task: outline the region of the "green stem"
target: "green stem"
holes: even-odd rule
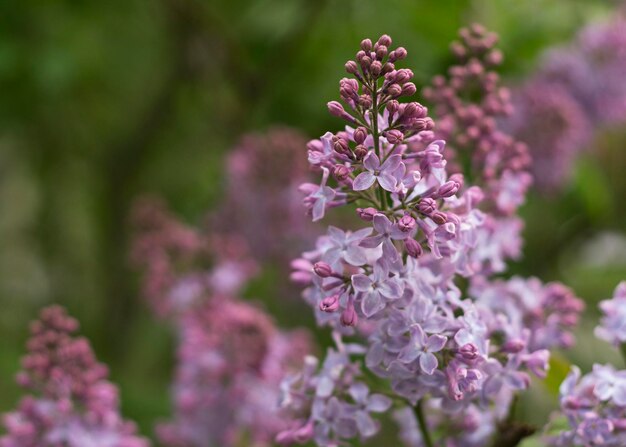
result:
[[[426,447],[435,447],[429,433],[424,414],[423,409],[423,400],[419,400],[417,404],[414,408],[414,411],[419,425],[420,431],[422,435],[423,441]]]
[[[626,343],[622,343],[619,348],[624,362],[626,362]]]

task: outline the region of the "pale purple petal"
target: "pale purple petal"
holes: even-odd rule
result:
[[[391,221],[387,217],[387,216],[381,213],[379,213],[374,216],[373,221],[373,226],[375,230],[379,233],[388,233],[392,229],[392,225]]]
[[[380,168],[380,161],[377,155],[372,151],[368,153],[364,159],[363,164],[365,168],[371,171],[372,171],[376,170]]]
[[[354,180],[353,185],[353,190],[358,191],[365,190],[369,188],[375,183],[376,177],[372,173],[368,171],[364,171],[357,176]]]
[[[345,238],[345,232],[338,228],[331,225],[331,226],[328,227],[328,234],[331,239],[332,240],[337,243],[343,243],[343,242]]]
[[[402,293],[402,288],[400,284],[391,278],[390,280],[380,283],[378,289],[381,294],[385,297],[389,299],[394,299],[399,298]]]
[[[379,234],[379,235],[374,236],[365,238],[360,242],[359,246],[366,248],[374,248],[378,246],[383,242],[384,238],[384,236]]]
[[[428,375],[432,375],[434,371],[438,365],[438,361],[434,354],[430,353],[431,352],[426,352],[421,355],[419,359],[420,368]]]
[[[361,309],[363,313],[366,317],[370,317],[377,313],[385,307],[385,304],[378,292],[371,292],[364,295],[361,304]]]
[[[363,274],[357,274],[352,276],[352,284],[355,290],[360,292],[364,292],[370,290],[372,284],[372,280],[367,276]]]
[[[349,389],[349,393],[356,403],[365,404],[367,400],[369,393],[369,389],[365,383],[361,382],[357,382],[352,384]]]
[[[394,171],[400,166],[402,158],[400,154],[396,154],[391,156],[385,161],[381,167],[381,169],[390,172]]]
[[[364,411],[358,411],[355,416],[357,427],[360,433],[364,437],[370,437],[374,435],[378,430],[377,425],[368,413]]]
[[[426,344],[426,347],[429,352],[439,352],[445,345],[447,341],[447,337],[436,334],[429,337]]]
[[[346,242],[351,243],[349,242],[354,242],[359,241],[371,234],[372,230],[371,226],[366,228],[363,228],[352,233],[346,236]]]
[[[368,402],[366,407],[368,411],[372,412],[381,413],[386,411],[390,408],[392,404],[392,400],[388,397],[380,394],[373,394],[368,398]]]
[[[312,221],[315,222],[320,220],[324,217],[325,211],[326,198],[325,197],[321,197],[316,200],[314,205],[312,209]]]
[[[427,337],[421,326],[417,324],[411,328],[411,343],[416,345],[420,348],[424,347],[427,342]]]
[[[421,349],[413,343],[409,343],[406,347],[401,350],[398,356],[398,360],[403,363],[410,363],[414,361],[418,356],[424,352]]]
[[[386,190],[392,192],[394,192],[396,188],[397,182],[396,178],[392,175],[386,172],[382,173],[378,176],[378,181],[381,187]]]
[[[351,246],[344,252],[344,260],[349,264],[356,266],[361,266],[367,262],[367,258],[363,250],[358,247]]]

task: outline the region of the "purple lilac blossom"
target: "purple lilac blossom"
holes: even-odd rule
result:
[[[617,346],[626,342],[626,282],[621,282],[615,289],[612,299],[601,301],[599,306],[602,312],[603,316],[601,320],[601,324],[597,327],[595,332],[598,337],[607,341]]]
[[[134,423],[123,419],[120,413],[117,387],[107,380],[108,371],[105,365],[98,362],[87,340],[74,335],[78,328],[78,322],[67,315],[64,309],[58,306],[51,306],[42,310],[40,318],[31,325],[31,337],[28,342],[28,353],[22,360],[23,370],[17,377],[18,384],[31,393],[22,399],[15,411],[3,415],[3,424],[7,434],[0,436],[0,447],[86,447],[90,446],[107,447],[149,447],[149,441],[137,435]]]
[[[275,436],[290,425],[282,416],[277,405],[282,377],[301,367],[303,358],[312,349],[307,331],[280,331],[262,310],[237,298],[239,293],[257,269],[244,239],[231,233],[213,234],[182,224],[159,201],[141,201],[134,216],[138,230],[132,259],[144,269],[143,288],[149,303],[157,315],[168,319],[178,336],[177,360],[172,391],[174,408],[172,420],[157,425],[157,434],[160,441],[170,447],[234,447],[244,443],[252,447],[265,447],[271,445]],[[336,237],[334,241],[342,246],[350,243],[351,234],[343,234],[343,239]],[[339,251],[358,260],[360,249]],[[317,271],[331,273],[329,265]],[[314,270],[310,264],[309,275]]]
[[[300,155],[307,142],[306,138],[296,130],[279,126],[268,129],[265,133],[254,133],[244,135],[228,155],[226,162],[226,189],[222,204],[211,222],[214,231],[229,232],[235,229],[248,245],[251,257],[261,263],[272,261],[280,265],[286,265],[291,258],[314,239],[314,227],[302,212],[300,196],[296,190],[297,186],[306,181],[310,175],[307,161]]]
[[[179,335],[178,359],[173,389],[175,409],[173,421],[157,425],[157,433],[161,442],[172,447],[240,446],[244,439],[250,447],[270,446],[276,434],[287,427],[287,422],[280,414],[277,404],[279,396],[279,385],[284,375],[301,366],[301,360],[310,348],[308,334],[302,331],[282,332],[277,329],[267,315],[255,307],[231,298],[213,297],[182,317],[178,325]]]
[[[430,85],[423,90],[424,97],[433,104],[438,125],[433,137],[446,140],[447,157],[450,161],[450,171],[463,173],[471,183],[481,187],[482,197],[473,199],[481,203],[474,206],[486,212],[483,224],[474,233],[476,248],[465,261],[474,265],[473,270],[479,269],[487,273],[504,271],[507,260],[519,258],[519,241],[523,224],[515,214],[524,201],[526,193],[531,183],[531,177],[528,172],[531,161],[527,146],[506,133],[498,124],[504,118],[510,115],[513,109],[509,91],[499,85],[499,75],[495,70],[502,62],[502,53],[495,46],[498,40],[497,35],[486,30],[478,24],[459,31],[460,40],[453,43],[451,49],[458,63],[450,67],[447,76],[436,76]]]
[[[563,188],[568,182],[574,162],[581,152],[590,147],[590,143],[596,134],[605,127],[623,124],[626,120],[626,84],[623,80],[626,69],[626,19],[619,12],[612,20],[591,24],[579,32],[572,43],[551,49],[545,53],[536,72],[531,78],[515,89],[513,93],[514,112],[505,124],[514,136],[527,143],[533,158],[532,171],[536,187],[543,193],[554,193]]]
[[[313,217],[317,221],[333,206],[352,205],[365,226],[357,231],[332,228],[319,238],[314,248],[292,263],[294,280],[306,287],[302,296],[314,310],[319,325],[331,327],[336,345],[321,363],[311,356],[302,372],[284,379],[282,404],[294,424],[277,436],[278,443],[288,445],[313,440],[318,446],[339,446],[353,438],[366,439],[376,434],[375,411],[349,390],[366,386],[361,377],[376,376],[386,385],[384,393],[424,410],[424,424],[435,433],[454,433],[437,440],[452,446],[486,446],[508,413],[514,394],[530,386],[530,374],[545,378],[550,349],[572,344],[571,330],[583,305],[561,284],[542,285],[538,280],[494,279],[491,274],[504,270],[507,258],[519,255],[521,223],[515,213],[522,202],[529,182],[528,159],[524,146],[495,128],[495,117],[509,112],[508,96],[497,85],[497,74],[484,71],[479,61],[468,53],[460,54],[467,64],[452,70],[451,95],[466,88],[465,83],[478,82],[484,90],[485,121],[480,124],[480,135],[454,148],[456,162],[467,155],[473,169],[464,173],[448,164],[446,145],[424,105],[398,100],[416,93],[411,70],[395,67],[407,54],[403,48],[391,49],[391,37],[384,35],[375,43],[365,38],[355,58],[344,65],[350,77],[340,80],[340,95],[345,106],[335,100],[328,105],[330,113],[348,122],[344,131],[324,134],[322,139],[309,144],[311,165],[323,173],[320,185],[306,185],[304,206],[318,208]],[[464,43],[456,50],[476,53],[490,66],[500,62],[493,36],[478,26],[460,33]],[[411,420],[401,436],[430,445],[422,437],[411,434]],[[347,200],[319,202],[322,189],[326,198],[341,197]],[[468,278],[467,291],[456,284],[460,277]],[[453,125],[465,129],[465,116]],[[460,144],[452,127],[448,128],[455,144]]]
[[[578,445],[586,447],[591,447],[599,445],[610,447],[618,447],[626,444],[626,370],[618,371],[611,365],[603,365],[595,364],[591,373],[581,377],[580,369],[574,366],[560,388],[560,397],[561,411],[567,420],[569,428],[554,436],[549,437],[550,446],[559,447]]]

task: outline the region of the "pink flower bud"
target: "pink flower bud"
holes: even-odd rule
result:
[[[455,195],[459,189],[460,185],[457,182],[453,181],[448,181],[439,187],[437,191],[437,196],[445,198],[451,197]]]
[[[326,297],[320,302],[319,306],[320,310],[324,311],[325,312],[335,312],[339,307],[339,295],[334,295]]]
[[[514,354],[518,353],[524,349],[526,345],[526,344],[523,340],[519,339],[511,339],[504,343],[505,344],[501,347],[501,351],[505,353]]]
[[[422,247],[421,246],[415,239],[411,238],[407,238],[404,242],[406,251],[408,255],[414,258],[418,258],[422,255],[423,251]]]
[[[377,44],[379,45],[383,45],[387,47],[388,47],[392,44],[392,40],[390,36],[386,34],[384,34],[378,39]]]
[[[354,155],[357,160],[361,160],[365,158],[369,151],[363,145],[359,145],[355,148],[354,153]]]
[[[357,212],[360,218],[365,221],[373,221],[374,216],[378,213],[378,212],[379,211],[372,207],[367,207],[369,208],[357,208]]]
[[[408,232],[412,230],[416,227],[416,222],[414,218],[410,215],[406,213],[403,217],[398,220],[398,227],[401,231],[406,232]]]
[[[442,225],[446,223],[447,221],[447,217],[444,213],[439,211],[435,211],[430,217],[437,225]]]
[[[358,69],[358,66],[356,62],[352,60],[350,60],[346,62],[345,67],[347,73],[353,74],[357,73]]]
[[[399,104],[397,100],[393,100],[389,101],[386,107],[387,110],[391,116],[392,116],[398,112],[399,108]]]
[[[430,215],[431,214],[437,210],[437,204],[435,200],[431,198],[422,198],[417,206],[418,211],[426,215]]]
[[[339,165],[334,165],[333,171],[333,175],[335,179],[339,181],[343,181],[347,179],[350,175],[350,171],[346,166],[337,164]]]
[[[369,39],[364,39],[363,41],[362,39],[360,46],[363,51],[371,51],[372,47],[372,41]]]
[[[343,117],[346,112],[345,111],[342,105],[337,101],[331,101],[326,104],[331,115],[338,117]]]
[[[476,360],[479,356],[478,348],[472,343],[467,343],[459,348],[458,353],[461,358],[466,361],[471,361]]]
[[[321,261],[314,264],[313,269],[316,275],[322,278],[326,278],[330,277],[333,273],[333,271],[330,265],[325,262]]]
[[[387,88],[387,92],[390,96],[395,97],[397,97],[401,95],[402,91],[402,89],[400,85],[398,84],[392,84]]]
[[[404,134],[399,130],[395,129],[388,131],[384,132],[384,136],[385,136],[390,144],[398,144],[402,143]]]
[[[407,57],[407,52],[405,48],[403,47],[399,47],[394,50],[395,58],[395,60],[401,60]]]
[[[410,82],[406,82],[402,87],[402,95],[407,96],[411,96],[415,94],[417,89],[414,83]]]
[[[351,326],[353,327],[357,325],[358,321],[358,317],[354,308],[354,305],[350,302],[347,307],[342,313],[340,319],[341,324],[345,326]]]
[[[333,144],[333,148],[337,153],[345,155],[351,154],[351,152],[347,141],[341,138],[339,138],[335,140]]]
[[[370,71],[373,76],[378,77],[380,74],[382,70],[382,65],[380,61],[376,60],[377,61],[373,61],[370,67]]]
[[[366,128],[361,126],[357,128],[354,132],[353,136],[354,140],[358,145],[363,144],[363,143],[367,137],[368,133]]]

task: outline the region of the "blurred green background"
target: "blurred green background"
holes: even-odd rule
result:
[[[354,54],[361,39],[387,33],[410,52],[406,65],[415,71],[418,88],[451,63],[447,47],[460,27],[476,21],[499,33],[506,60],[502,73],[511,84],[533,70],[543,49],[567,41],[587,22],[611,15],[614,2],[582,0],[369,1],[357,0],[111,0],[107,2],[69,1],[43,2],[28,0],[20,2],[0,2],[0,378],[0,413],[13,408],[20,394],[13,381],[27,334],[27,323],[41,307],[54,301],[65,305],[82,323],[82,332],[90,338],[100,359],[110,365],[112,377],[121,387],[124,415],[138,421],[144,434],[152,434],[152,421],[169,413],[168,383],[171,377],[174,341],[168,328],[154,320],[138,296],[138,276],[129,265],[129,208],[135,197],[147,192],[163,196],[186,221],[197,222],[220,201],[223,157],[244,131],[262,130],[276,123],[294,126],[313,138],[341,125],[326,113],[326,101],[336,98],[344,62]],[[595,360],[621,362],[608,345],[594,341],[589,329],[595,325],[595,302],[609,296],[619,279],[626,278],[626,240],[619,235],[625,228],[624,130],[614,129],[603,132],[586,158],[578,163],[573,183],[560,195],[546,198],[533,195],[522,211],[527,221],[525,257],[511,271],[564,281],[589,302],[589,316],[579,349],[565,355],[587,367]],[[246,293],[265,301],[272,311],[281,309],[273,300],[272,281],[260,279]],[[315,324],[307,313],[297,321],[278,311],[274,316],[281,325]],[[541,421],[551,409],[549,403],[529,417]],[[567,367],[565,362],[550,380],[559,380]]]

